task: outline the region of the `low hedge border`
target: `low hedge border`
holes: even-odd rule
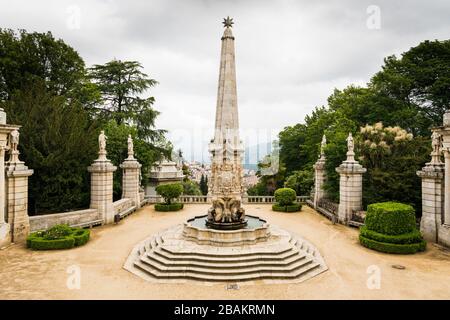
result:
[[[176,211],[180,210],[184,208],[184,204],[182,203],[174,203],[168,204],[162,203],[159,203],[155,204],[155,209],[156,211],[167,212],[172,211]]]
[[[89,241],[90,235],[90,230],[86,229],[76,228],[71,228],[72,234],[63,237],[58,239],[45,239],[45,231],[40,231],[32,233],[27,237],[26,243],[28,248],[35,250],[47,250],[68,249],[79,246],[83,245]]]
[[[409,244],[418,243],[422,241],[422,236],[419,230],[415,230],[411,232],[399,235],[387,235],[376,232],[368,229],[367,226],[362,226],[360,229],[360,233],[363,237],[380,242],[386,243],[401,244]]]
[[[272,205],[272,209],[273,211],[284,212],[296,212],[301,211],[302,205],[299,203],[294,203],[289,205],[283,206],[277,203],[276,203]]]
[[[401,254],[411,254],[426,250],[426,241],[422,240],[420,242],[416,243],[402,244],[381,242],[367,238],[360,234],[359,238],[361,245],[370,249],[386,253]]]

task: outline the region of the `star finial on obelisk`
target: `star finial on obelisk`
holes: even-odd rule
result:
[[[225,27],[232,27],[233,23],[234,25],[233,18],[230,18],[228,15],[226,19],[225,17],[223,22],[224,26]]]

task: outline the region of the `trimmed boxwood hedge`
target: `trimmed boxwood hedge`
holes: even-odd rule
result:
[[[289,205],[283,206],[277,203],[276,203],[272,205],[272,209],[273,211],[286,212],[296,212],[301,210],[302,206],[300,203],[294,203]]]
[[[415,253],[426,249],[426,243],[423,239],[419,230],[416,229],[415,218],[415,213],[412,206],[396,202],[384,202],[369,205],[365,219],[365,225],[360,228],[360,233],[359,238],[361,245],[371,249],[386,253],[407,254]]]
[[[36,250],[45,250],[68,249],[79,246],[83,245],[88,242],[90,235],[90,230],[86,229],[76,228],[72,228],[66,225],[58,225],[53,227],[46,231],[40,231],[32,233],[27,237],[27,247]]]
[[[387,235],[376,232],[368,229],[367,226],[362,226],[360,229],[360,234],[364,237],[373,240],[381,242],[389,243],[402,244],[406,244],[417,243],[422,241],[422,236],[419,230],[415,230],[409,233],[398,235]]]
[[[285,206],[293,204],[296,200],[296,195],[297,197],[295,190],[290,188],[280,188],[275,191],[274,196],[277,203],[281,206]]]
[[[369,230],[388,235],[397,235],[411,232],[416,229],[415,211],[412,206],[396,202],[383,202],[381,203],[375,203],[368,206],[365,220],[365,224]]]
[[[183,203],[173,203],[169,204],[163,203],[158,203],[156,204],[155,205],[155,210],[158,211],[166,212],[171,211],[177,211],[183,209],[184,205]]]
[[[361,244],[366,247],[374,250],[387,253],[402,254],[412,254],[420,251],[424,251],[426,248],[426,242],[423,240],[417,243],[413,243],[403,244],[393,243],[381,242],[371,239],[369,239],[360,234],[359,239]]]

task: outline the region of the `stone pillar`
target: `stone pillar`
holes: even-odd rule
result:
[[[445,180],[444,185],[445,189],[444,194],[444,224],[449,225],[450,223],[450,150],[446,149],[448,150],[444,150],[445,168]]]
[[[347,139],[348,145],[347,159],[335,170],[340,174],[340,198],[338,212],[338,216],[339,222],[347,224],[351,218],[353,211],[357,211],[362,209],[362,174],[366,172],[366,169],[361,166],[354,158],[355,155],[353,151],[353,139],[351,133]]]
[[[99,141],[100,147],[99,156],[88,169],[91,174],[91,197],[90,208],[98,210],[99,216],[103,221],[104,224],[108,224],[114,222],[113,191],[113,173],[118,168],[112,164],[111,161],[106,158],[106,137],[102,132],[99,137]]]
[[[416,173],[422,179],[422,216],[420,226],[420,230],[423,236],[427,241],[438,242],[438,230],[443,221],[444,203],[444,163],[427,163],[425,167]]]
[[[28,169],[23,162],[12,156],[11,160],[6,163],[6,174],[7,178],[6,185],[7,212],[8,220],[11,230],[11,241],[15,243],[25,241],[30,231],[30,226],[28,212],[28,177],[33,174],[33,170]]]
[[[321,145],[321,151],[320,156],[317,162],[313,166],[315,171],[314,178],[314,198],[313,200],[314,208],[317,208],[320,200],[326,196],[323,186],[326,180],[326,176],[325,167],[326,160],[324,152],[324,148],[326,144],[326,138],[324,134]]]
[[[122,186],[122,198],[128,198],[132,200],[136,208],[140,208],[140,175],[141,165],[134,157],[133,144],[130,136],[129,138],[128,143],[128,158],[119,166],[123,169]]]
[[[5,151],[5,147],[0,146],[0,247],[10,243],[11,239],[10,234],[10,225],[6,222],[5,209],[5,170],[4,161]]]

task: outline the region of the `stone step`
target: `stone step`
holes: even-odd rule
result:
[[[247,266],[237,267],[233,269],[227,268],[214,268],[198,266],[190,266],[164,265],[156,261],[143,256],[140,260],[142,262],[161,272],[184,272],[189,271],[195,273],[199,273],[213,275],[218,275],[222,274],[231,275],[247,274],[263,272],[290,272],[313,262],[313,260],[309,258],[304,258],[297,261],[289,265],[285,266],[269,266],[261,265]]]
[[[194,251],[196,256],[200,256],[228,258],[232,258],[237,256],[241,257],[254,256],[265,255],[276,256],[292,250],[293,246],[287,244],[274,248],[270,246],[253,248],[249,251],[246,251],[244,247],[233,251],[233,248],[223,247],[216,248],[216,251],[207,250],[202,252],[201,246],[194,247],[179,248],[175,249],[169,245],[161,246],[160,249],[169,253],[173,255],[183,256],[184,255],[191,255]]]
[[[315,271],[320,265],[319,263],[313,262],[290,272],[282,271],[265,271],[247,274],[224,274],[220,275],[214,274],[202,274],[188,270],[173,272],[164,271],[162,272],[140,261],[135,261],[134,265],[143,271],[148,275],[154,278],[161,279],[186,279],[204,281],[236,282],[268,279],[273,280],[277,279],[278,280],[300,279]]]
[[[300,253],[297,248],[293,247],[277,255],[272,254],[248,255],[244,255],[237,254],[233,256],[204,255],[200,256],[192,252],[184,254],[174,254],[161,248],[157,248],[146,254],[152,255],[156,255],[160,256],[169,260],[178,261],[202,261],[214,263],[228,263],[241,262],[264,261],[280,260],[287,259]]]
[[[179,260],[167,259],[167,257],[161,256],[156,254],[150,253],[146,256],[149,260],[153,260],[163,265],[167,266],[190,267],[220,268],[226,269],[235,268],[264,266],[267,267],[271,266],[275,267],[280,266],[287,266],[292,264],[302,259],[306,258],[306,254],[299,254],[298,252],[294,252],[291,256],[281,259],[256,259],[249,261],[244,261],[241,259],[236,259],[233,261],[227,261],[223,260],[221,261],[213,260],[187,259]]]

